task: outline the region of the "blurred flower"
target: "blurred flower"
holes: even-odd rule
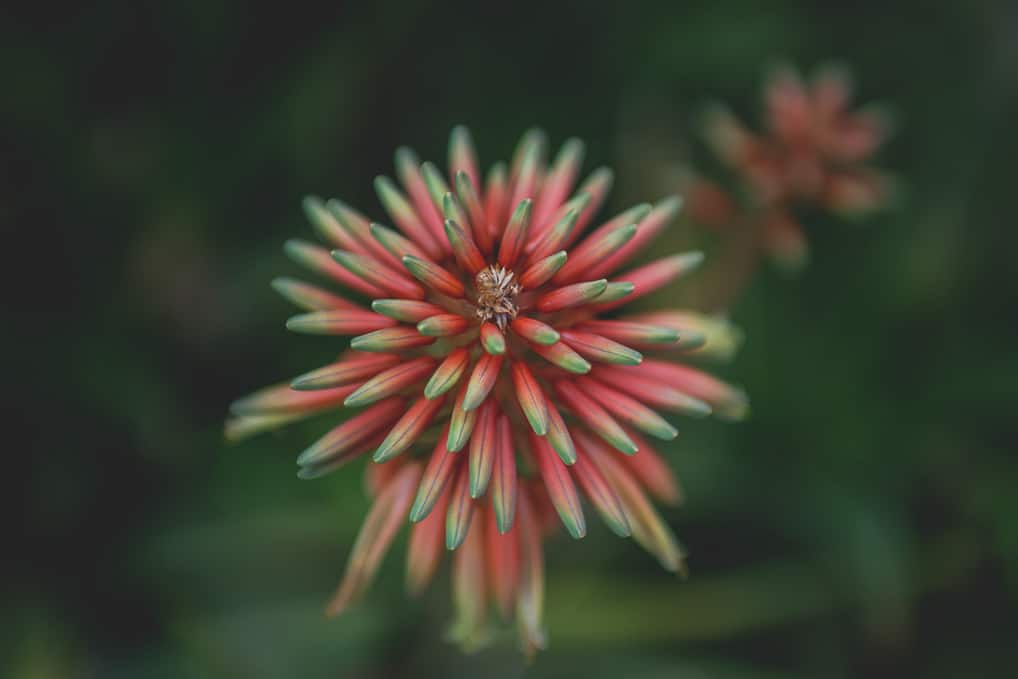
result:
[[[617,273],[673,219],[680,205],[675,198],[629,208],[584,235],[613,183],[610,169],[597,169],[573,192],[584,149],[578,140],[567,140],[549,167],[542,132],[525,134],[509,165],[495,164],[483,183],[468,131],[456,127],[450,140],[448,177],[404,147],[395,154],[401,188],[387,177],[376,178],[377,193],[397,230],[372,222],[341,201],[305,200],[307,217],[333,251],[305,241],[288,241],[285,250],[296,262],[372,301],[369,309],[316,285],[288,278],[274,280],[274,288],[306,312],[288,319],[287,328],[300,333],[355,336],[336,362],[234,402],[226,434],[235,439],[342,406],[362,408],[299,455],[299,477],[316,478],[369,453],[377,464],[367,466],[367,485],[376,499],[352,550],[345,576],[327,610],[336,615],[362,595],[408,514],[411,522],[406,585],[415,594],[431,581],[445,548],[452,551],[453,594],[458,617],[449,634],[466,648],[478,647],[488,635],[491,607],[504,619],[515,618],[527,654],[544,646],[542,539],[560,522],[574,539],[587,533],[581,493],[615,534],[632,537],[671,571],[682,571],[682,549],[648,498],[677,502],[678,483],[644,436],[671,441],[678,431],[656,411],[740,418],[748,405],[742,392],[690,366],[644,357],[643,352],[730,354],[739,338],[726,322],[679,310],[609,317],[618,307],[656,291],[696,267],[703,257],[697,252],[674,255]]]
[[[796,71],[788,67],[776,69],[764,84],[765,132],[759,135],[745,128],[727,108],[716,104],[705,116],[705,133],[708,143],[719,159],[734,171],[742,186],[739,191],[759,214],[757,221],[762,230],[761,247],[780,263],[791,269],[803,265],[808,250],[801,226],[791,213],[794,206],[805,204],[848,215],[865,213],[885,205],[891,195],[892,181],[887,175],[865,164],[889,136],[888,118],[876,109],[849,110],[852,87],[846,72],[835,67],[822,68],[811,82],[805,83]],[[698,223],[722,228],[739,216],[738,201],[716,183],[692,174],[687,184],[688,212]]]

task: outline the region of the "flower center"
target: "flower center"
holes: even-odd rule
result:
[[[475,285],[477,297],[477,315],[481,320],[494,322],[502,331],[508,323],[517,316],[518,310],[515,300],[517,295],[520,291],[520,286],[516,281],[514,272],[500,265],[492,264],[478,272],[475,279]]]

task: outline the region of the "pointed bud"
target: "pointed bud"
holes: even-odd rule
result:
[[[432,162],[428,161],[422,164],[420,168],[425,184],[431,200],[435,207],[441,212],[443,205],[443,198],[446,194],[450,193],[450,189],[438,168]]]
[[[506,534],[512,527],[516,511],[517,493],[517,473],[510,420],[504,415],[497,417],[496,432],[497,437],[491,484],[492,506],[496,519],[496,523],[499,533]]]
[[[485,258],[471,237],[460,224],[447,218],[445,222],[445,233],[454,255],[458,263],[471,274],[475,274],[486,266]]]
[[[648,360],[638,367],[639,375],[655,382],[662,382],[666,385],[710,404],[718,416],[736,420],[744,418],[749,408],[748,398],[742,390],[732,386],[702,371],[684,365],[656,360]]]
[[[448,158],[451,181],[455,182],[457,175],[463,173],[476,186],[480,186],[480,177],[476,152],[470,132],[465,126],[457,125],[451,132],[448,151]]]
[[[456,550],[464,541],[469,530],[474,511],[474,502],[469,493],[469,475],[467,466],[461,464],[452,488],[446,516],[446,548],[451,551]]]
[[[405,460],[398,460],[390,464],[366,464],[362,478],[362,484],[365,495],[372,500],[376,499],[384,489],[405,465]],[[375,443],[375,448],[381,440],[380,437]]]
[[[584,146],[583,142],[572,137],[564,143],[559,152],[549,173],[543,181],[535,206],[533,219],[536,225],[542,225],[566,199],[576,180],[579,168],[582,163],[584,152]]]
[[[681,208],[683,200],[675,195],[660,201],[639,223],[639,228],[635,236],[613,253],[601,261],[595,264],[588,275],[593,276],[606,276],[628,261],[650,243],[674,218]]]
[[[487,353],[494,355],[501,355],[505,353],[506,349],[505,339],[503,335],[496,325],[490,322],[485,322],[481,325],[479,334],[481,343]]]
[[[370,584],[384,556],[403,523],[404,517],[411,500],[413,488],[420,474],[420,464],[412,463],[402,468],[386,486],[375,501],[358,535],[350,554],[343,580],[327,607],[326,613],[331,617],[339,614],[360,597]]]
[[[620,421],[661,440],[673,440],[679,432],[661,416],[637,400],[594,380],[587,378],[580,378],[577,382],[578,387]]]
[[[487,489],[493,466],[497,441],[496,422],[496,404],[492,401],[488,401],[479,409],[477,424],[469,444],[469,482],[470,496],[475,499],[481,497]]]
[[[363,249],[339,221],[337,217],[327,208],[325,203],[318,196],[308,196],[303,199],[302,204],[306,216],[321,239],[337,247],[355,251],[363,251]]]
[[[705,356],[729,361],[743,343],[743,332],[724,317],[714,316],[683,310],[664,310],[655,312],[643,313],[622,319],[626,320],[668,327],[677,331],[680,336],[676,346],[682,346],[687,350],[695,350],[698,356]],[[696,342],[702,338],[703,345],[697,347]]]
[[[416,278],[430,288],[442,294],[455,298],[463,297],[465,290],[462,284],[456,277],[440,266],[429,261],[420,259],[410,255],[405,255],[402,260],[405,268]]]
[[[293,304],[307,311],[320,311],[338,309],[358,309],[357,305],[333,293],[313,285],[291,278],[282,277],[274,279],[271,283],[272,288]]]
[[[604,278],[596,281],[582,282],[564,286],[543,294],[537,298],[536,305],[541,312],[548,313],[587,304],[596,299],[607,288],[607,282]]]
[[[532,318],[522,316],[513,320],[511,324],[512,330],[530,342],[545,345],[549,345],[559,341],[560,337],[559,333],[552,327],[542,322]]]
[[[643,219],[648,216],[652,209],[652,205],[645,203],[641,203],[627,209],[613,217],[600,226],[592,233],[588,236],[587,240],[596,238],[600,238],[607,234],[611,233],[624,226],[629,225],[637,225],[642,224]]]
[[[343,335],[354,335],[396,326],[396,321],[376,313],[362,310],[344,309],[337,310],[319,311],[293,316],[286,321],[286,328],[293,332],[308,334]]]
[[[513,599],[516,589],[519,576],[519,543],[516,532],[503,535],[498,529],[497,518],[493,510],[483,511],[485,543],[488,571],[488,579],[491,589],[491,595],[500,616],[505,621],[509,621],[512,616]]]
[[[563,524],[571,536],[576,539],[584,537],[586,533],[585,521],[577,491],[567,468],[551,448],[546,440],[531,433],[529,437],[536,464],[551,500]]]
[[[629,435],[639,447],[639,452],[635,455],[622,458],[623,463],[633,475],[649,492],[656,499],[666,504],[677,505],[682,501],[682,490],[677,479],[664,459],[653,448],[647,441],[630,431]]]
[[[693,251],[664,258],[620,275],[619,279],[633,283],[634,291],[625,299],[626,303],[647,295],[661,288],[698,267],[703,260],[703,252]],[[605,304],[600,308],[614,308],[623,302],[618,301]]]
[[[675,344],[679,339],[679,332],[669,327],[629,321],[613,320],[595,320],[582,322],[578,327],[584,332],[594,333],[615,341],[639,346],[654,345],[666,345]]]
[[[333,260],[328,251],[321,247],[298,239],[290,239],[284,245],[284,251],[290,259],[314,272],[327,277],[350,289],[360,292],[370,297],[380,297],[385,295],[383,289],[357,276]]]
[[[433,337],[441,337],[455,335],[465,331],[469,326],[467,319],[458,314],[443,313],[438,315],[427,318],[419,322],[416,327],[418,332],[422,335]]]
[[[575,446],[570,433],[561,415],[555,405],[550,400],[546,400],[549,419],[547,438],[548,442],[566,465],[572,465],[577,459]]]
[[[394,230],[377,223],[372,223],[369,228],[374,239],[394,257],[394,264],[401,265],[402,259],[405,255],[411,255],[421,258],[427,258],[431,255],[412,241]]]
[[[484,528],[483,516],[479,516],[473,528],[468,534],[463,528],[462,546],[452,557],[451,584],[455,615],[454,619],[447,633],[449,640],[455,642],[466,652],[476,651],[486,644],[490,635],[487,619],[488,613],[488,584],[485,577]],[[451,550],[449,524],[447,520],[447,545]],[[448,516],[453,512],[451,505]]]
[[[448,354],[432,375],[425,387],[424,394],[426,398],[432,399],[445,393],[455,386],[463,374],[469,362],[469,351],[464,348],[458,348]]]
[[[529,497],[522,495],[520,502],[519,540],[520,544],[520,570],[517,591],[515,616],[518,622],[518,627],[524,653],[531,661],[537,650],[546,648],[546,636],[543,623],[544,591],[544,568],[540,529]]]
[[[590,198],[582,210],[571,233],[562,245],[567,246],[573,242],[586,228],[595,215],[600,209],[614,181],[614,175],[611,169],[602,166],[594,171],[577,190],[577,194],[587,194]]]
[[[709,403],[684,393],[662,382],[650,380],[629,370],[606,366],[598,368],[596,379],[612,388],[626,393],[647,405],[695,417],[705,417],[711,415],[713,411]]]
[[[437,239],[443,252],[449,252],[442,244],[443,233],[441,216],[432,199],[424,180],[417,157],[411,150],[405,147],[397,149],[395,158],[397,175],[405,188],[413,205],[415,212],[430,231],[432,239]]]
[[[502,356],[498,355],[485,354],[480,357],[475,365],[467,384],[462,405],[463,411],[470,411],[479,407],[495,385],[503,360]]]
[[[384,209],[396,225],[417,245],[424,250],[429,258],[440,259],[444,254],[443,250],[435,239],[433,231],[428,228],[410,203],[388,177],[380,176],[375,179],[375,189]]]
[[[456,194],[466,213],[471,227],[471,233],[482,253],[491,254],[493,246],[493,238],[489,227],[486,213],[475,188],[476,184],[472,181],[465,172],[461,171],[455,175]]]
[[[552,253],[562,250],[562,246],[570,241],[580,213],[589,202],[590,198],[588,194],[580,194],[564,204],[560,210],[542,231],[535,233],[527,247],[528,261],[534,262]]]
[[[639,365],[643,358],[640,352],[596,334],[574,330],[564,330],[562,334],[562,340],[587,359],[597,362],[621,365]]]
[[[431,303],[417,300],[397,299],[377,299],[371,302],[372,310],[389,318],[406,323],[417,323],[429,317],[445,313],[443,309]]]
[[[450,220],[457,223],[462,226],[465,232],[472,238],[474,237],[471,223],[468,218],[466,213],[452,193],[448,192],[442,197],[443,214],[446,220]]]
[[[539,128],[535,127],[527,130],[523,134],[514,149],[510,165],[509,175],[514,181],[519,176],[521,168],[526,160],[528,156],[535,154],[540,155],[546,146],[547,142],[547,138],[545,132]]]
[[[415,328],[400,326],[386,328],[355,337],[350,341],[350,347],[356,350],[370,352],[387,352],[404,350],[428,345],[434,342],[434,338],[421,335]]]
[[[354,358],[346,359],[304,374],[293,379],[290,384],[291,388],[297,390],[319,390],[349,384],[356,381],[372,377],[382,371],[392,367],[400,362],[401,357],[393,354],[367,354]]]
[[[561,400],[577,418],[583,422],[612,446],[627,455],[631,455],[637,452],[637,447],[613,417],[602,407],[583,392],[577,385],[570,381],[560,380],[553,385]]]
[[[508,181],[504,164],[498,163],[491,168],[487,176],[484,207],[490,234],[492,238],[501,235],[501,225],[505,223],[508,201]]]
[[[331,254],[333,258],[352,273],[366,280],[373,285],[385,290],[398,297],[416,299],[423,299],[426,291],[418,284],[411,279],[383,265],[373,258],[368,257],[341,250],[334,250]]]
[[[313,412],[301,412],[287,412],[253,415],[244,415],[228,418],[224,427],[224,437],[230,443],[236,443],[266,431],[273,431],[293,422],[312,416]]]
[[[357,385],[350,385],[310,392],[295,391],[285,384],[281,384],[263,389],[233,402],[229,410],[236,415],[257,415],[269,413],[294,412],[314,412],[338,405],[355,389]]]
[[[528,234],[530,223],[531,202],[528,198],[519,202],[503,234],[498,256],[499,263],[506,267],[512,267],[522,253]]]
[[[520,278],[521,287],[525,289],[531,289],[539,287],[552,278],[555,274],[567,261],[568,257],[566,251],[559,251],[536,262],[526,270]]]
[[[407,361],[381,372],[363,384],[345,400],[344,404],[348,407],[361,407],[396,394],[410,386],[417,383],[430,373],[435,364],[433,359],[426,357],[422,357],[414,360]]]
[[[435,511],[412,526],[407,550],[406,569],[406,587],[411,596],[420,595],[432,580],[440,563],[444,548],[444,519],[448,501],[448,494],[441,494]],[[375,465],[374,468],[384,468],[386,465]]]
[[[682,549],[667,524],[655,510],[632,475],[621,461],[601,444],[581,431],[578,435],[578,443],[582,454],[590,456],[613,486],[620,500],[630,526],[633,538],[645,549],[657,557],[662,566],[667,570],[681,573],[684,569]]]
[[[405,399],[396,397],[376,404],[337,426],[301,453],[296,460],[301,467],[319,464],[334,459],[376,433],[382,431],[398,418],[405,406]]]
[[[576,374],[585,374],[591,371],[591,364],[576,352],[561,341],[551,345],[530,344],[531,348],[540,356],[551,363],[568,372]]]
[[[384,431],[378,431],[363,440],[359,441],[346,450],[328,457],[299,466],[296,476],[301,480],[313,480],[324,476],[344,467],[351,462],[358,459],[374,450],[384,437]],[[387,481],[391,475],[386,475],[381,481]],[[366,475],[366,480],[369,476],[376,477],[381,475]]]
[[[548,433],[548,408],[544,393],[528,366],[520,361],[515,361],[512,366],[512,379],[517,400],[533,431],[539,436],[543,436]]]
[[[447,449],[451,452],[457,452],[463,449],[468,442],[475,427],[478,413],[476,409],[468,410],[463,409],[463,403],[467,390],[467,385],[463,385],[459,392],[450,417],[450,424],[446,443]]]
[[[370,222],[366,217],[351,207],[336,199],[330,199],[325,206],[332,213],[343,227],[354,239],[356,246],[351,248],[345,245],[339,245],[340,249],[351,250],[391,268],[399,265],[399,260],[374,238],[370,230]]]
[[[632,283],[625,281],[623,282],[609,282],[606,287],[605,291],[598,297],[598,303],[604,303],[611,302],[622,299],[629,296],[634,291],[635,287]]]
[[[593,266],[619,249],[637,233],[637,225],[629,222],[607,230],[603,227],[591,235],[572,251],[568,261],[557,273],[552,279],[557,284],[567,283],[585,275]]]
[[[591,501],[595,508],[606,524],[612,531],[621,537],[629,537],[632,533],[624,510],[619,499],[611,485],[595,462],[587,455],[581,455],[577,459],[571,470],[584,493]]]
[[[442,506],[441,499],[443,495],[447,497],[449,493],[445,492],[458,467],[460,457],[448,451],[445,445],[445,435],[444,431],[438,443],[433,450],[429,458],[421,478],[413,505],[410,510],[409,517],[410,521],[415,523],[423,521],[432,511],[436,506]]]
[[[413,444],[427,427],[443,404],[445,398],[429,399],[421,397],[404,414],[392,428],[389,433],[373,455],[374,462],[383,462],[402,453]]]
[[[546,143],[546,138],[543,131],[534,129],[525,133],[518,146],[513,159],[510,175],[510,182],[512,187],[509,205],[515,206],[525,199],[533,199],[537,182],[543,161],[543,156]]]

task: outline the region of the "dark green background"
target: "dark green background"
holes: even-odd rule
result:
[[[377,7],[333,3],[324,9],[189,1],[170,3],[102,3],[0,10],[0,51],[5,287],[7,518],[0,659],[15,677],[567,676],[616,677],[997,677],[1014,672],[1018,564],[1017,355],[1015,299],[1018,11],[1006,2],[694,3],[430,3]],[[507,633],[491,649],[466,658],[441,640],[450,612],[445,574],[421,602],[407,602],[401,591],[403,544],[396,545],[366,603],[335,622],[320,618],[366,507],[358,468],[310,483],[295,479],[294,455],[328,422],[318,421],[234,447],[223,446],[220,425],[231,398],[321,364],[337,351],[333,341],[287,335],[282,324],[291,309],[267,287],[271,276],[296,272],[279,251],[285,237],[309,234],[298,205],[305,192],[337,195],[380,217],[370,184],[402,143],[440,161],[453,123],[471,125],[485,164],[508,155],[520,131],[539,123],[556,143],[573,134],[589,142],[586,169],[605,162],[621,170],[609,209],[665,194],[671,165],[703,154],[693,132],[696,110],[707,99],[726,99],[745,119],[758,117],[760,75],[781,57],[807,67],[835,57],[855,68],[862,100],[892,105],[899,129],[879,161],[902,179],[902,197],[890,211],[852,224],[815,214],[807,219],[813,262],[797,281],[764,269],[732,312],[749,339],[735,363],[718,369],[752,394],[754,415],[744,424],[678,422],[683,433],[668,455],[687,486],[688,504],[665,513],[690,551],[691,580],[678,582],[635,547],[596,525],[582,543],[560,537],[548,546],[550,649],[528,670]]]

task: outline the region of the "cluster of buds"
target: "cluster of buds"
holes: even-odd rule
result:
[[[433,579],[445,551],[453,551],[451,569],[457,618],[450,635],[469,649],[485,641],[494,617],[516,621],[523,649],[530,653],[544,645],[542,542],[561,525],[575,539],[587,533],[583,497],[614,533],[632,538],[671,571],[682,572],[684,552],[651,500],[674,504],[680,497],[678,482],[648,439],[672,440],[678,431],[660,412],[738,419],[747,409],[745,394],[697,368],[670,360],[670,356],[730,352],[733,332],[727,324],[683,309],[619,315],[621,306],[655,292],[695,268],[703,258],[699,252],[680,253],[633,267],[630,261],[669,225],[681,205],[675,197],[630,208],[590,229],[613,181],[610,169],[598,168],[575,189],[584,150],[579,140],[568,140],[549,164],[542,132],[524,134],[510,164],[495,164],[483,179],[468,131],[457,127],[450,138],[448,175],[405,148],[396,152],[398,183],[379,176],[374,185],[394,228],[374,222],[341,201],[307,198],[304,209],[326,247],[295,239],[284,246],[289,256],[309,271],[353,293],[342,295],[313,283],[277,278],[272,287],[304,311],[286,323],[296,333],[353,336],[337,361],[234,402],[227,436],[239,438],[342,407],[359,409],[298,455],[299,477],[316,478],[369,455],[365,481],[374,499],[328,613],[339,614],[364,593],[397,533],[410,520],[406,586],[416,594]]]
[[[828,66],[807,83],[791,68],[776,69],[766,82],[763,90],[765,131],[759,135],[745,128],[729,110],[717,104],[707,112],[705,122],[707,142],[720,161],[733,172],[739,185],[734,193],[699,175],[692,175],[686,188],[687,214],[700,224],[723,229],[735,223],[746,224],[758,232],[751,241],[785,268],[796,269],[804,263],[808,253],[802,227],[793,214],[796,206],[808,206],[848,215],[868,212],[886,204],[892,190],[889,176],[865,164],[889,136],[887,117],[876,109],[849,110],[852,86],[844,70]]]

